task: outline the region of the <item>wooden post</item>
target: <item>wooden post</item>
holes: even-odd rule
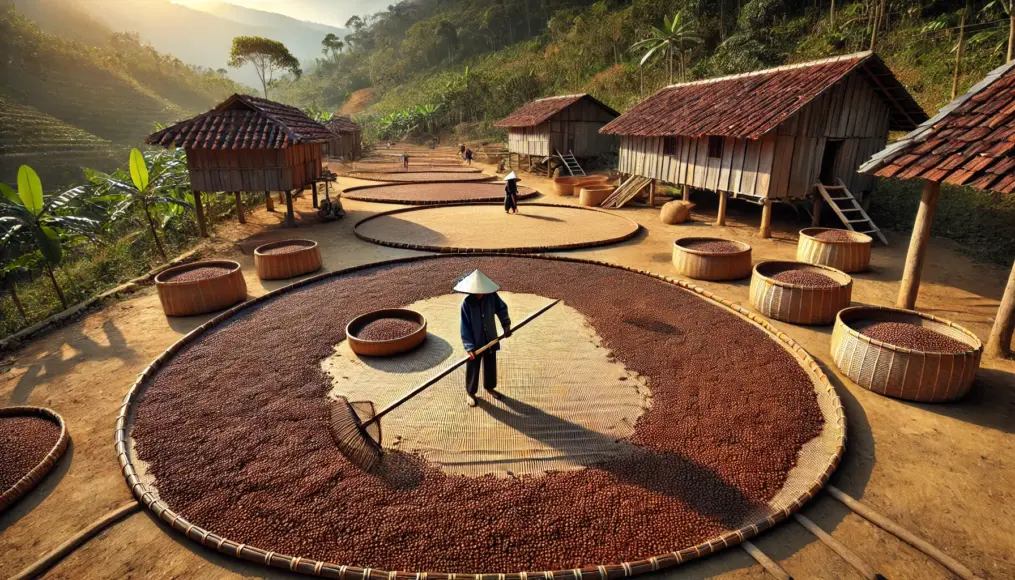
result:
[[[318,190],[317,183],[311,183],[312,193],[312,208],[318,208]]]
[[[727,205],[727,200],[728,194],[724,191],[719,191],[719,204],[716,222],[716,226],[725,226],[725,220]]]
[[[656,179],[652,179],[649,186],[648,201],[650,207],[654,208],[655,206],[656,183]]]
[[[240,192],[234,192],[235,201],[237,218],[238,218],[238,223],[242,224],[246,224],[243,208],[242,198]]]
[[[985,352],[987,356],[999,358],[1009,354],[1013,333],[1015,329],[1015,265],[1013,265],[988,341],[985,347]]]
[[[287,214],[285,220],[285,226],[295,228],[296,226],[292,196],[291,192],[287,190],[285,193],[285,199],[287,210]]]
[[[270,212],[274,212],[274,202],[271,196],[270,191],[265,191],[266,210]]]
[[[690,197],[691,189],[689,185],[685,184],[684,186],[683,184],[682,199],[684,201],[690,201]]]
[[[897,307],[907,309],[913,309],[915,305],[920,283],[921,273],[932,224],[940,191],[940,182],[928,181],[924,183],[922,196],[911,237],[897,301]]]
[[[761,222],[759,233],[759,237],[766,239],[771,237],[771,224],[772,202],[770,199],[764,199],[763,204]]]
[[[200,237],[208,237],[208,235],[206,223],[200,191],[194,191],[194,202]]]
[[[823,204],[823,199],[820,193],[817,193],[814,198],[812,212],[812,227],[816,227],[820,225],[820,221],[822,208]]]

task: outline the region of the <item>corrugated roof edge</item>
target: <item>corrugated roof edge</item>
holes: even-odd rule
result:
[[[928,132],[939,122],[975,95],[991,85],[1015,65],[1015,60],[993,70],[983,79],[974,85],[964,94],[944,106],[932,117],[902,138],[890,144],[883,150],[875,154],[866,162],[859,167],[858,172],[863,173],[873,173],[880,169],[903,152],[908,147],[921,143]]]

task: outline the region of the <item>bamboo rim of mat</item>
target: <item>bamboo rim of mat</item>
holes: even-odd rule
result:
[[[12,406],[8,407],[0,407],[0,417],[35,417],[45,419],[55,423],[60,427],[60,433],[56,442],[44,458],[26,474],[19,479],[14,485],[0,494],[0,514],[6,510],[34,488],[52,471],[56,464],[66,451],[69,441],[69,434],[63,418],[56,412],[47,408],[31,406]]]
[[[307,239],[288,239],[265,243],[256,247],[254,251],[254,256],[262,256],[269,255],[274,256],[277,254],[263,254],[264,251],[280,247],[291,246],[299,246],[301,250],[294,250],[294,253],[300,251],[308,250],[318,247],[318,242]]]
[[[720,305],[759,328],[791,355],[810,376],[816,394],[821,391],[830,398],[834,406],[825,418],[826,426],[835,430],[836,442],[835,450],[824,469],[805,491],[786,503],[786,507],[754,522],[691,547],[635,561],[552,571],[503,573],[453,573],[389,571],[330,563],[303,557],[286,555],[231,540],[199,527],[177,514],[157,496],[157,489],[141,481],[130,455],[129,426],[132,409],[146,381],[173,355],[207,331],[225,322],[235,314],[288,292],[335,277],[370,269],[429,260],[464,257],[462,254],[413,256],[365,264],[306,278],[233,307],[197,327],[168,348],[143,370],[124,398],[115,423],[114,444],[121,471],[131,492],[144,507],[185,537],[230,556],[275,568],[343,580],[613,580],[673,567],[741,543],[786,520],[820,492],[840,463],[846,445],[846,417],[841,401],[818,362],[801,346],[762,317],[731,301],[724,299],[705,289],[675,278],[643,270],[596,260],[551,255],[507,254],[507,257],[550,260],[607,267],[639,274],[677,286]],[[505,253],[473,252],[469,256],[504,257]]]
[[[394,176],[411,174],[420,175],[435,174],[441,172],[415,172],[411,171],[386,174],[375,172],[363,172],[372,175],[370,178],[362,175],[345,177],[368,181],[373,181],[383,183],[400,183],[423,184],[443,184],[459,182],[474,183],[486,182],[495,180],[498,176],[479,173],[460,173],[457,175],[467,176],[472,175],[480,177],[475,179],[461,178],[457,180],[425,179],[415,180],[395,179]]]
[[[353,200],[378,203],[421,206],[438,205],[445,205],[465,203],[503,202],[504,194],[493,195],[488,198],[476,198],[465,200],[454,199],[450,200],[390,199],[381,199],[366,197],[349,193],[377,188],[398,187],[405,185],[417,185],[419,182],[404,182],[395,185],[388,183],[377,185],[354,186],[343,190],[342,197],[349,200]],[[516,199],[525,199],[541,194],[538,190],[521,185]],[[456,182],[438,182],[442,185],[499,185],[499,183],[468,181]],[[523,193],[523,188],[529,191]]]
[[[929,355],[955,357],[962,357],[978,352],[982,352],[984,345],[976,334],[962,326],[948,320],[933,315],[912,310],[880,306],[855,306],[842,309],[836,314],[836,325],[841,325],[848,335],[859,340],[887,350],[908,354],[913,354],[923,356]],[[973,342],[968,350],[957,353],[949,353],[915,350],[889,343],[869,337],[854,329],[851,323],[860,320],[872,320],[877,321],[880,313],[890,313],[924,319],[947,326],[959,331]],[[869,313],[868,317],[861,316]]]
[[[633,238],[642,230],[642,226],[630,218],[592,207],[535,202],[524,203],[522,207],[551,207],[572,210],[597,212],[626,221],[634,227],[631,231],[620,236],[592,241],[577,242],[547,246],[529,246],[498,248],[474,248],[455,246],[440,246],[425,244],[417,244],[376,239],[361,233],[358,228],[368,221],[401,213],[433,209],[433,205],[394,209],[374,214],[361,220],[354,225],[353,233],[361,240],[383,246],[404,249],[459,254],[537,254],[549,251],[560,251],[596,247],[614,244]],[[471,206],[498,206],[500,202],[468,202],[439,203],[441,208]]]
[[[232,274],[241,269],[241,265],[237,262],[232,260],[207,260],[188,263],[163,270],[154,278],[156,285],[181,285],[194,284],[224,278]],[[228,272],[215,276],[198,280],[179,282],[175,282],[165,279],[177,274],[196,269],[201,267],[224,267],[229,268]]]
[[[742,241],[723,238],[703,236],[688,236],[679,238],[674,241],[674,247],[683,252],[705,257],[716,257],[739,256],[752,252],[752,246]],[[738,245],[742,249],[734,252],[720,252],[696,250],[681,244],[692,241],[727,242]]]
[[[753,272],[758,278],[768,284],[794,290],[817,291],[834,291],[851,286],[853,281],[851,276],[840,270],[825,265],[794,261],[771,260],[757,263],[754,267]],[[839,285],[835,287],[812,286],[781,281],[777,280],[761,272],[765,268],[777,268],[785,266],[780,272],[794,269],[805,270],[820,270],[832,275],[828,276]]]
[[[798,232],[799,236],[823,244],[845,245],[850,244],[872,244],[873,239],[865,233],[837,228],[817,227],[809,227],[803,229]],[[854,239],[848,240],[823,240],[818,238],[813,234],[818,234],[827,231],[839,231],[844,232]]]

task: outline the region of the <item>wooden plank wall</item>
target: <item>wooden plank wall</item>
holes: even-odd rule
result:
[[[549,131],[550,125],[548,122],[534,127],[512,128],[509,131],[508,148],[509,152],[527,155],[546,156],[550,154],[549,139]]]
[[[321,177],[322,144],[303,144],[280,149],[257,149],[221,150],[191,149],[187,151],[188,166],[193,191],[212,192],[242,192],[285,191],[305,187],[311,180]]]
[[[578,157],[594,157],[603,153],[617,150],[617,136],[599,134],[599,129],[616,117],[588,100],[581,100],[553,116],[546,122],[534,127],[509,129],[508,150],[513,153],[542,156],[554,155],[558,150],[563,153],[567,152],[568,138],[574,136],[574,154]]]
[[[362,156],[361,141],[361,132],[357,132],[343,133],[335,137],[329,142],[328,147],[327,156],[331,158],[340,158],[346,161],[354,161],[358,159]]]
[[[857,167],[887,144],[889,105],[881,100],[862,76],[853,73],[832,87],[828,91],[759,140],[724,138],[721,158],[708,157],[708,137],[678,137],[675,155],[663,155],[663,138],[621,137],[619,171],[656,179],[677,185],[689,185],[696,188],[775,199],[800,199],[810,194],[819,176],[825,143],[831,139],[843,140],[834,165],[834,173],[855,193],[874,190],[875,177],[856,173]]]

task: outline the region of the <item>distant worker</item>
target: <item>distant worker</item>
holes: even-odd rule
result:
[[[409,164],[409,157],[407,153],[408,152],[403,151],[402,156],[402,166],[404,170],[408,170]]]
[[[467,148],[465,151],[465,160],[470,167],[473,159],[473,154],[472,150]]]
[[[520,180],[513,171],[505,177],[506,186],[505,187],[505,196],[504,205],[506,213],[510,213],[513,211],[516,215],[518,213],[517,204],[517,199],[518,191],[517,182]]]
[[[495,345],[478,356],[474,355],[475,350],[484,346],[497,337],[496,319],[499,319],[504,332],[503,338],[510,336],[511,326],[507,304],[495,293],[501,288],[480,271],[475,270],[459,282],[453,289],[457,292],[468,294],[462,302],[460,318],[460,333],[464,347],[470,358],[466,365],[467,406],[475,408],[480,376],[480,368],[482,367],[484,389],[495,399],[500,399],[501,395],[495,391],[497,385],[496,352],[500,347]]]
[[[463,142],[463,144],[460,144],[459,151],[460,156],[463,160],[465,159],[465,155],[466,147]]]

